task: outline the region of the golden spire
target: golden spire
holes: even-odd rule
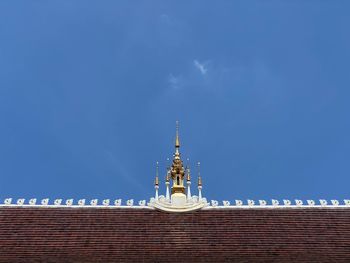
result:
[[[170,180],[170,169],[168,166],[167,171],[166,178],[166,182],[169,182]]]
[[[158,186],[159,184],[159,163],[157,160],[156,165],[156,173],[155,182],[155,186]]]
[[[202,186],[202,179],[200,173],[200,162],[197,163],[198,169],[198,186]]]
[[[189,181],[191,180],[190,175],[190,169],[191,168],[187,167],[187,176],[186,180]]]
[[[167,158],[167,169],[166,178],[166,182],[169,182],[170,180],[170,169],[169,158]]]
[[[176,121],[176,132],[175,147],[178,149],[180,147],[179,134],[179,121]]]
[[[189,158],[187,158],[187,162],[186,169],[187,176],[186,180],[189,181],[191,180],[190,175],[189,160]]]
[[[171,166],[171,170],[170,174],[173,181],[172,193],[185,193],[185,190],[183,182],[184,178],[185,171],[180,155],[179,149],[180,145],[179,134],[179,123],[180,122],[176,121],[176,131],[175,148],[175,152],[173,162]]]

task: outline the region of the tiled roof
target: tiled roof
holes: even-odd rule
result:
[[[146,208],[119,208],[103,207],[99,208],[79,207],[41,207],[1,206],[0,211],[0,262],[102,262],[106,263],[111,262],[350,262],[350,209],[344,207],[274,208],[226,209],[222,208],[212,209],[205,209],[187,213],[168,213]]]

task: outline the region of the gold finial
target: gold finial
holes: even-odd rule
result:
[[[189,181],[191,180],[190,175],[190,169],[191,168],[187,167],[187,176],[186,180]]]
[[[202,186],[202,181],[201,177],[198,177],[198,186]]]
[[[159,175],[158,177],[159,173],[159,163],[157,160],[156,165],[156,173],[155,182],[155,186],[158,186],[159,184]]]
[[[198,186],[202,186],[202,179],[200,173],[200,162],[197,163],[198,169]]]
[[[167,171],[166,178],[166,182],[169,182],[170,180],[170,169],[168,166]]]
[[[176,121],[176,134],[175,147],[178,148],[180,147],[179,134],[179,121]]]
[[[184,181],[185,171],[180,155],[179,149],[180,145],[179,136],[179,123],[180,122],[176,121],[176,132],[175,147],[175,151],[174,158],[172,163],[170,172],[171,178],[173,181],[172,194],[175,193],[185,193]]]
[[[186,180],[189,181],[191,180],[190,175],[189,160],[189,158],[187,158],[187,163],[186,168],[187,172],[186,170],[187,176]]]
[[[166,178],[166,182],[169,182],[170,180],[170,166],[169,162],[170,160],[171,159],[167,158],[167,167]]]

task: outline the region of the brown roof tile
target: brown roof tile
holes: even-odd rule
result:
[[[350,208],[331,208],[237,209],[221,209],[203,210],[187,213],[167,213],[149,209],[97,208],[66,208],[0,207],[0,262],[105,262],[268,262],[350,262]]]

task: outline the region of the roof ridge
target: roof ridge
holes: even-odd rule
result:
[[[99,208],[103,207],[116,208],[147,208],[154,209],[154,198],[151,198],[149,202],[145,200],[140,200],[136,202],[132,199],[127,199],[123,204],[122,199],[115,199],[114,201],[110,199],[102,199],[99,203],[99,199],[92,199],[88,203],[86,199],[78,199],[75,203],[73,199],[55,199],[50,203],[50,198],[43,198],[39,203],[37,198],[32,198],[27,200],[24,198],[20,198],[15,202],[13,202],[13,198],[7,198],[1,203],[0,201],[0,207],[4,207],[8,206],[15,207],[60,207],[94,207]],[[350,208],[350,199],[344,199],[341,201],[334,199],[329,200],[323,199],[319,199],[318,202],[311,199],[307,199],[306,202],[300,199],[294,199],[293,201],[289,199],[282,199],[282,201],[275,199],[271,199],[270,202],[260,199],[256,201],[252,199],[247,199],[246,202],[237,198],[232,203],[226,199],[221,202],[212,199],[209,203],[204,197],[203,204],[204,204],[200,209],[225,208],[286,208],[290,207],[290,208],[331,207],[345,207]]]

